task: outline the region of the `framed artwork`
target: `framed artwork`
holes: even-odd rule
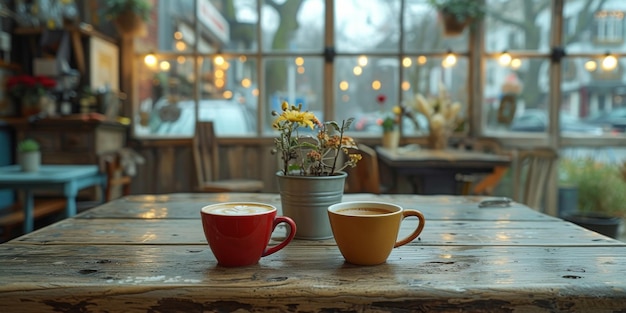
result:
[[[95,91],[104,88],[109,87],[108,89],[112,91],[119,91],[119,49],[117,45],[108,41],[93,36],[90,37],[89,54],[89,76],[91,89]]]

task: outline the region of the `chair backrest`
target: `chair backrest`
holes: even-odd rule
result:
[[[499,154],[503,153],[503,149],[502,146],[498,140],[487,138],[480,138],[482,139],[478,139],[473,143],[472,150],[476,151],[493,153],[495,154]]]
[[[215,137],[214,126],[212,121],[197,121],[196,124],[195,134],[193,138],[193,156],[195,165],[197,181],[197,185],[201,186],[208,181],[214,181],[217,177],[219,165],[218,160],[218,146]]]
[[[365,145],[359,144],[357,149],[349,149],[350,153],[360,153],[362,157],[355,168],[347,168],[348,177],[346,179],[346,186],[345,193],[370,193],[379,194],[381,193],[378,161],[377,154],[375,150]]]
[[[558,157],[557,153],[553,150],[548,148],[539,148],[530,150],[513,150],[513,157],[514,166],[513,179],[513,196],[515,201],[523,203],[530,207],[538,210],[542,209],[542,205],[547,185],[555,163]]]
[[[104,156],[102,160],[107,178],[105,189],[105,202],[108,202],[120,196],[125,196],[130,194],[130,189],[132,181],[132,177],[126,173],[122,163],[122,156],[118,153],[108,155]],[[117,191],[118,187],[121,187],[121,192]]]

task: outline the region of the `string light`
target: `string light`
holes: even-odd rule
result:
[[[365,67],[368,63],[368,58],[365,56],[360,56],[358,59],[358,65],[362,67]]]
[[[511,60],[510,67],[514,69],[519,69],[521,67],[522,63],[522,62],[519,58],[515,58]]]
[[[585,69],[590,72],[592,72],[596,70],[597,68],[597,62],[593,60],[588,60],[584,65]]]
[[[607,52],[607,53],[603,59],[602,58],[601,66],[603,70],[609,71],[614,70],[617,66],[617,60],[615,56]]]
[[[442,61],[442,66],[445,68],[451,67],[455,65],[457,61],[457,56],[450,51],[449,51]]]
[[[502,52],[498,59],[499,64],[503,66],[507,66],[511,63],[512,59],[511,55],[510,55],[506,50]]]
[[[147,66],[151,68],[155,68],[157,64],[157,60],[156,56],[152,53],[148,54],[144,57],[144,62]]]

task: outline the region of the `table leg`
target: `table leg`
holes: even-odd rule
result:
[[[24,233],[28,233],[33,231],[34,227],[34,196],[32,190],[27,189],[24,193],[25,198],[25,202],[24,213],[25,217],[24,221],[23,228]]]
[[[78,193],[78,187],[76,181],[73,181],[66,183],[64,187],[64,193],[67,201],[66,206],[66,217],[71,217],[77,214],[76,210],[77,212],[76,203],[76,197]]]

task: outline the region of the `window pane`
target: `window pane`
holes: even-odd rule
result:
[[[502,64],[498,59],[486,59],[485,74],[483,115],[488,131],[505,131],[538,133],[547,132],[549,120],[548,114],[549,88],[550,82],[548,72],[550,60],[537,58],[519,58],[513,57],[510,62]]]
[[[466,51],[468,47],[469,27],[466,27],[464,31],[460,35],[454,36],[445,36],[443,33],[443,23],[437,11],[425,0],[407,0],[405,5],[404,18],[404,48],[407,53],[424,52],[441,52],[450,49],[456,52]]]
[[[400,24],[400,0],[375,0],[369,1],[335,0],[335,47],[338,52],[359,52],[363,51],[390,52],[399,52]]]
[[[403,133],[411,135],[422,135],[428,133],[428,118],[420,113],[415,106],[415,97],[418,93],[428,100],[434,101],[439,98],[440,89],[440,85],[443,85],[451,103],[457,102],[461,105],[461,109],[455,121],[457,131],[461,131],[465,120],[467,116],[468,92],[467,88],[469,79],[468,62],[467,58],[463,57],[456,57],[456,63],[452,64],[447,63],[446,58],[436,57],[414,56],[403,59],[402,63],[403,71],[403,81],[400,86],[403,92],[403,103],[407,106],[407,110],[415,116],[403,118]]]
[[[623,134],[626,128],[626,89],[622,82],[625,78],[623,65],[624,59],[615,59],[616,63],[612,63],[615,67],[606,67],[611,64],[603,62],[605,58],[567,58],[564,63],[562,76],[563,80],[561,85],[563,92],[561,107],[563,118],[567,117],[577,122],[573,131],[597,135],[604,133]]]
[[[146,53],[160,51],[189,51],[195,43],[194,22],[195,24],[194,4],[194,0],[184,0],[180,1],[157,1],[153,7],[153,11],[151,15],[151,20],[147,25],[147,31],[146,36],[135,38],[135,51],[139,53]]]
[[[485,48],[487,52],[500,52],[504,50],[520,50],[546,52],[550,50],[549,42],[550,40],[552,0],[538,0],[534,1],[520,0],[486,0],[487,7],[489,8],[485,21]]]
[[[229,33],[229,41],[224,47],[224,51],[234,51],[238,52],[251,51],[256,51],[259,45],[257,33],[258,25],[257,0],[242,1],[232,0],[223,1],[223,7],[219,10],[224,17],[228,21]],[[217,4],[218,6],[221,1],[211,1]]]
[[[603,52],[613,50],[623,50],[620,46],[624,44],[624,33],[625,29],[624,16],[626,9],[624,1],[618,0],[594,1],[565,1],[564,10],[563,40],[567,51],[571,53],[586,52]]]
[[[193,131],[186,125],[190,120],[193,125],[195,114],[193,105],[189,108],[188,102],[192,101],[195,80],[193,74],[194,62],[192,58],[182,56],[172,59],[161,58],[157,55],[152,59],[143,59],[139,58],[135,61],[138,65],[138,105],[133,112],[135,112],[134,134],[139,137],[153,136],[184,137],[193,135]]]
[[[399,66],[397,58],[390,58],[362,56],[360,57],[339,57],[335,59],[335,78],[334,87],[336,91],[335,108],[335,116],[338,121],[349,118],[354,117],[355,121],[350,130],[377,135],[383,133],[380,124],[382,119],[386,114],[390,114],[393,106],[398,104]],[[381,103],[376,99],[380,95],[384,96],[386,100]]]
[[[256,133],[256,121],[258,101],[257,66],[256,60],[243,56],[232,58],[225,58],[219,55],[212,58],[203,58],[200,68],[200,99],[198,115],[198,120],[204,121],[213,120],[216,136],[248,136]]]
[[[286,101],[291,105],[295,105],[302,104],[302,111],[312,111],[320,120],[324,120],[323,111],[323,89],[322,85],[323,69],[323,59],[319,57],[294,57],[282,58],[277,57],[275,58],[265,58],[265,88],[267,95],[266,101],[267,105],[266,112],[263,113],[264,127],[264,132],[272,132],[271,123],[274,117],[271,115],[271,111],[281,112],[281,101]]]
[[[264,5],[262,12],[263,17],[261,22],[263,34],[263,39],[262,50],[267,51],[321,51],[323,47],[324,37],[325,22],[324,13],[325,8],[323,0],[306,0],[302,1],[276,1],[269,5]]]

